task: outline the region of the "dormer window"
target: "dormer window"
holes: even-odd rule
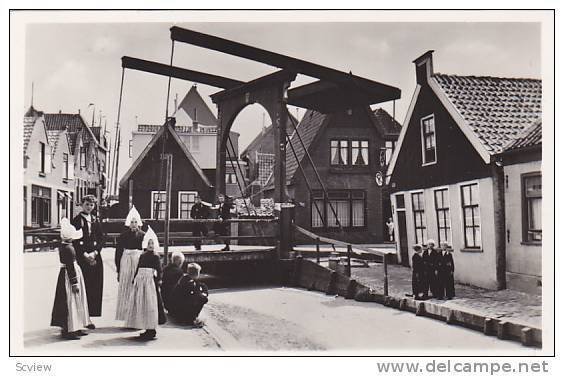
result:
[[[430,115],[421,119],[421,130],[422,152],[422,159],[423,165],[433,164],[437,162],[436,149],[435,124],[434,115]]]

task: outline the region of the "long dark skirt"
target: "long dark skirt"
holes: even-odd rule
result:
[[[65,286],[65,277],[66,273],[65,269],[61,268],[58,276],[56,288],[54,304],[52,312],[51,322],[51,326],[56,326],[67,330],[68,320],[68,313],[67,296]]]
[[[79,258],[78,263],[82,270],[86,289],[89,311],[91,317],[100,317],[102,313],[103,280],[103,263],[100,253],[96,258],[96,264],[93,266],[89,264],[81,257]]]

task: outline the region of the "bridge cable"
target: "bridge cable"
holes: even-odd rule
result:
[[[295,119],[291,115],[288,109],[286,108],[287,113],[292,125],[294,129],[294,133],[298,138],[313,169],[315,173],[317,179],[323,191],[324,197],[328,204],[335,218],[337,224],[341,233],[345,233],[338,218],[337,213],[330,200],[329,199],[328,194],[326,188],[312,159],[298,131],[297,125],[295,123]],[[298,165],[301,165],[300,161],[297,159]]]
[[[295,150],[293,145],[292,145],[290,136],[286,133],[286,137],[290,146],[290,148],[294,156],[294,157],[298,163],[298,166],[304,178],[307,188],[311,196],[312,190],[312,189],[304,170],[302,165],[299,162],[296,151]],[[326,226],[326,220],[318,206],[317,200],[313,199],[313,202],[317,212],[319,216],[320,217],[324,227]]]

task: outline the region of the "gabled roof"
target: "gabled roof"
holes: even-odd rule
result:
[[[261,131],[242,152],[241,155],[243,155],[256,148],[260,146],[267,137],[273,137],[272,133],[274,129],[272,123],[270,125],[263,129]],[[298,120],[292,114],[288,114],[289,116],[286,129],[287,134],[292,134],[294,129],[292,125],[292,120],[296,124],[298,124]],[[263,151],[269,153],[274,151]]]
[[[325,123],[327,119],[332,116],[329,114],[325,114],[312,110],[307,110],[297,127],[300,137],[297,136],[296,132],[293,133],[286,148],[286,184],[290,184],[299,168],[299,165],[302,161],[313,142],[315,138]],[[267,188],[273,187],[273,175],[271,174],[267,184]]]
[[[492,155],[502,152],[505,145],[512,140],[522,131],[541,118],[542,114],[542,81],[537,79],[517,78],[502,78],[487,76],[467,76],[449,75],[432,72],[432,51],[429,51],[413,62],[418,66],[427,63],[426,80],[431,89],[484,161],[489,164]],[[413,95],[398,142],[387,171],[388,179],[392,174],[403,143],[404,136],[411,121],[411,117],[421,91],[421,84],[418,84]]]
[[[184,153],[186,157],[191,163],[204,182],[209,187],[213,187],[194,158],[186,146],[182,141],[172,126],[168,122],[166,125],[162,126],[157,133],[153,136],[151,140],[121,179],[119,184],[122,188],[127,182],[130,177],[150,151],[157,143],[157,142],[163,135],[165,131],[172,135],[172,139],[176,142]]]
[[[543,121],[539,120],[530,126],[522,131],[515,139],[506,144],[502,151],[506,152],[511,151],[538,146],[542,145],[542,122]]]
[[[60,137],[60,134],[64,132],[65,131],[53,130],[47,130],[48,140],[48,141],[52,148],[52,154],[54,155],[56,151]]]
[[[388,112],[381,108],[377,108],[377,109],[373,111],[374,119],[376,123],[377,129],[381,130],[384,136],[393,136],[397,137],[401,131],[401,124],[394,119]]]
[[[69,145],[71,153],[75,155],[75,149],[77,142],[76,138],[79,134],[81,130],[86,129],[86,132],[82,132],[83,141],[88,143],[88,138],[91,138],[95,143],[98,146],[105,150],[106,148],[101,144],[91,128],[84,121],[80,114],[56,113],[45,113],[44,116],[47,130],[60,130],[58,131],[67,130],[69,137]]]
[[[497,153],[503,151],[503,146],[523,130],[540,119],[542,112],[542,81],[535,79],[462,76],[441,74],[437,73],[432,76],[442,90],[489,153]]]
[[[24,155],[27,151],[27,148],[32,135],[36,118],[32,117],[24,117],[24,127],[23,134],[24,142],[23,147]]]
[[[197,90],[197,86],[193,85],[178,106],[178,110],[182,109],[190,118],[193,121],[197,121],[199,124],[211,126],[212,125],[217,126],[218,121],[201,96]]]

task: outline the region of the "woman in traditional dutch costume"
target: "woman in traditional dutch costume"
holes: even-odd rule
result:
[[[77,230],[72,226],[67,218],[61,219],[61,228],[60,232],[61,242],[59,249],[59,257],[61,266],[57,282],[54,304],[52,312],[51,326],[57,326],[61,328],[62,338],[75,340],[87,334],[80,329],[91,325],[88,307],[85,285],[83,275],[81,269],[76,260],[76,256],[72,241],[83,237],[82,230]]]
[[[82,238],[74,240],[73,243],[76,253],[77,261],[81,268],[83,273],[88,301],[89,313],[91,317],[101,317],[102,309],[103,283],[103,263],[101,255],[104,240],[101,225],[97,218],[93,213],[97,200],[93,195],[87,195],[82,198],[82,210],[71,222],[74,227],[78,230],[82,230],[83,234]],[[94,329],[95,327],[92,323],[88,329]]]
[[[117,272],[117,276],[119,284],[118,291],[116,315],[116,320],[125,320],[127,308],[128,299],[133,288],[133,284],[134,274],[136,270],[139,259],[142,253],[142,244],[145,233],[140,229],[142,222],[140,215],[133,205],[126,219],[125,224],[128,228],[119,236],[115,254],[115,263]]]
[[[149,227],[143,239],[143,245],[144,251],[139,260],[133,283],[133,288],[131,292],[127,307],[125,326],[131,328],[142,329],[146,330],[139,336],[143,339],[151,339],[155,338],[157,325],[166,323],[166,318],[162,304],[159,291],[159,285],[162,273],[161,262],[158,255],[159,245],[157,237],[153,230]]]

